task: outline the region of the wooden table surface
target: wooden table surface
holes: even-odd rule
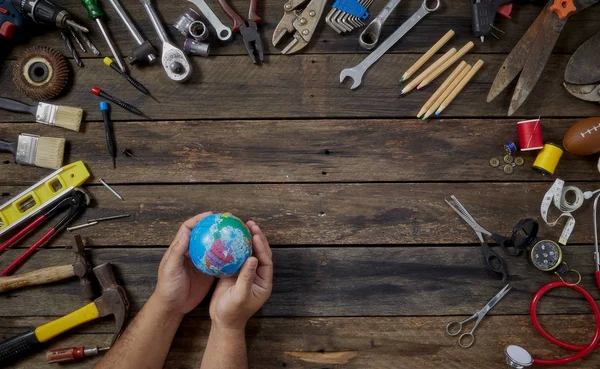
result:
[[[259,5],[264,22],[260,27],[266,55],[264,65],[252,66],[239,37],[223,46],[214,45],[209,58],[193,58],[195,72],[188,84],[170,82],[160,66],[132,69],[132,75],[146,85],[162,103],[144,97],[98,59],[84,54],[84,69],[74,67],[75,79],[71,90],[56,102],[85,108],[87,119],[79,133],[33,124],[30,116],[1,112],[0,135],[11,140],[20,132],[68,138],[66,161],[84,160],[93,176],[86,186],[94,200],[86,218],[131,212],[133,217],[80,230],[94,264],[110,261],[128,292],[134,315],[153,291],[159,261],[181,222],[195,214],[207,210],[229,211],[242,218],[258,220],[274,247],[275,279],[273,295],[247,327],[251,368],[505,368],[503,349],[508,344],[521,344],[542,357],[566,354],[542,339],[532,326],[528,314],[532,293],[557,277],[534,270],[524,258],[506,257],[513,289],[477,330],[477,344],[466,351],[444,332],[447,321],[473,314],[504,286],[484,270],[477,237],[442,200],[454,193],[486,228],[505,234],[523,217],[539,218],[540,201],[554,179],[531,171],[535,153],[524,154],[526,165],[509,177],[489,166],[489,158],[502,154],[502,144],[516,139],[516,121],[542,116],[545,140],[559,143],[570,126],[581,118],[599,114],[598,105],[573,99],[561,86],[565,65],[577,47],[599,30],[600,6],[571,17],[534,91],[514,117],[506,118],[511,91],[488,103],[484,99],[503,60],[539,13],[541,5],[517,4],[511,20],[498,19],[497,24],[507,35],[481,43],[472,36],[469,1],[443,1],[442,9],[418,25],[367,73],[359,90],[338,82],[341,69],[357,64],[368,54],[357,43],[358,31],[341,37],[322,22],[311,44],[300,53],[286,57],[271,45],[271,35],[283,12],[283,0],[268,0]],[[476,47],[464,59],[471,63],[483,58],[485,66],[441,117],[423,123],[414,116],[444,78],[423,90],[399,99],[399,76],[451,27],[457,34],[440,52],[476,40]],[[0,338],[7,338],[84,306],[76,279],[41,287],[24,289],[0,295]],[[582,343],[591,337],[592,314],[580,297],[568,291],[550,294],[539,307],[544,326],[564,339]],[[166,368],[199,368],[210,325],[205,302],[185,318],[167,360]],[[139,107],[155,121],[145,121],[116,107],[113,112],[118,149],[132,149],[146,164],[121,156],[114,171],[106,149],[97,98],[89,92],[95,85]],[[584,275],[582,285],[599,299],[592,277],[593,266],[591,205],[587,204],[577,214],[577,225],[564,258]],[[5,156],[0,164],[0,197],[2,203],[47,174],[49,170],[19,166]],[[15,45],[0,69],[1,95],[29,101],[12,87],[11,74],[15,59],[30,45],[48,45],[67,53],[57,31],[33,37],[28,45]],[[565,155],[555,175],[588,190],[599,186],[595,159]],[[107,319],[84,326],[53,341],[51,347],[109,344],[115,323]],[[73,236],[65,232],[28,261],[18,272],[71,262],[72,255],[63,248],[73,243]],[[105,4],[109,26],[124,55],[136,45],[112,9]],[[138,0],[122,0],[145,35],[158,46],[157,37]],[[384,38],[417,9],[421,0],[404,0],[383,28]],[[183,1],[158,1],[158,7],[166,24],[172,24],[188,5]],[[40,231],[0,258],[2,268],[39,235]],[[18,368],[47,368],[41,352],[13,367]],[[79,0],[61,0],[61,4],[82,21],[86,18]],[[105,56],[109,51],[94,25],[86,20],[92,39]],[[107,180],[124,196],[122,203],[97,183],[98,177]],[[600,358],[596,352],[572,368],[597,368]],[[557,240],[560,230],[541,226],[542,236]],[[98,358],[67,366],[71,368],[90,368]],[[245,15],[247,1],[234,0],[233,5]],[[369,11],[376,15],[386,1],[377,0]],[[224,21],[224,12],[211,0],[210,5]],[[179,44],[184,41],[168,26]]]

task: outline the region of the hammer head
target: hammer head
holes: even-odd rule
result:
[[[75,261],[73,265],[73,269],[74,273],[80,280],[81,291],[83,296],[87,299],[93,300],[94,296],[93,286],[89,276],[91,269],[91,264],[87,260],[85,254],[85,248],[82,239],[80,235],[74,235],[75,243],[72,249],[75,254]]]
[[[114,344],[120,335],[123,328],[129,312],[130,304],[127,298],[125,290],[120,286],[116,282],[112,267],[110,263],[106,263],[92,269],[101,286],[103,291],[102,296],[95,300],[95,305],[99,312],[101,317],[113,315],[115,319],[115,334],[111,343]]]

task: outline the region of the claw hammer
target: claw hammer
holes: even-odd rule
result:
[[[12,276],[4,277],[0,277],[0,293],[24,287],[51,283],[74,277],[79,277],[82,295],[87,299],[94,299],[93,287],[89,275],[91,271],[91,264],[86,260],[84,244],[80,235],[75,235],[75,244],[72,249],[75,254],[75,261],[73,265],[67,265],[50,267]]]
[[[0,343],[0,367],[6,366],[26,357],[31,354],[44,348],[51,339],[82,324],[104,317],[112,315],[115,320],[116,332],[111,343],[117,340],[124,326],[129,310],[130,305],[124,289],[117,284],[110,262],[92,269],[102,288],[103,292],[101,296],[89,304],[70,314],[40,326],[34,329]]]

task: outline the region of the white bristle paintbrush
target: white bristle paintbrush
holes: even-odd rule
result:
[[[83,110],[79,108],[65,106],[61,106],[40,102],[37,105],[31,106],[22,102],[6,98],[0,98],[0,109],[6,110],[19,113],[28,113],[33,115],[38,123],[60,127],[75,131],[79,131],[80,126],[83,114]]]
[[[44,168],[55,169],[59,169],[62,165],[66,140],[62,138],[42,137],[36,135],[24,134],[20,134],[17,142],[8,142],[0,140],[0,152],[8,152],[13,154],[17,163],[24,165],[30,165]]]

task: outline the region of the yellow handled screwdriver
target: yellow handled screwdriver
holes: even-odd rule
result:
[[[148,89],[126,72],[122,71],[119,67],[115,65],[114,61],[109,57],[105,57],[103,60],[104,64],[108,66],[117,72],[121,75],[133,86],[139,91],[155,100],[156,102],[160,103],[149,91]]]
[[[124,72],[127,70],[123,61],[119,55],[118,51],[102,18],[105,15],[99,5],[97,0],[81,0],[81,2],[88,14],[89,19],[96,22],[108,46],[120,69]]]

